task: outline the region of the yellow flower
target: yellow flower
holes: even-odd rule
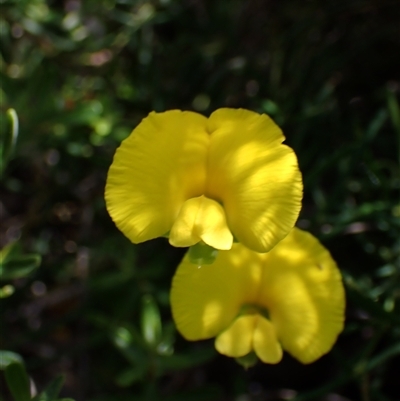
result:
[[[310,234],[294,227],[290,234],[268,253],[260,254],[252,251],[239,244],[234,244],[230,251],[220,251],[213,265],[199,268],[188,261],[187,256],[181,263],[173,279],[171,294],[172,313],[179,331],[187,340],[198,340],[216,337],[215,346],[220,353],[232,357],[242,357],[254,351],[263,362],[273,364],[281,361],[283,349],[303,363],[311,363],[330,350],[343,328],[345,303],[343,286],[340,273],[334,261],[327,250]]]
[[[294,225],[300,211],[302,194],[302,182],[295,154],[292,149],[282,143],[285,139],[280,129],[268,116],[242,109],[223,108],[216,111],[208,118],[196,113],[173,110],[161,113],[153,112],[139,124],[117,150],[107,178],[105,197],[108,210],[117,227],[135,244],[168,234],[170,243],[174,246],[183,247],[191,246],[201,241],[216,249],[231,249],[234,238],[248,247],[259,252],[267,252],[287,234]]]

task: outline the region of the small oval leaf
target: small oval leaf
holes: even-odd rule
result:
[[[20,363],[13,362],[6,367],[5,372],[5,376],[8,387],[12,395],[16,401],[31,401],[30,390],[30,383],[29,378],[23,365]]]
[[[0,352],[0,369],[3,370],[9,365],[12,363],[23,363],[23,358],[18,354],[10,351],[2,350]]]
[[[162,329],[160,313],[157,305],[154,299],[151,295],[145,295],[142,299],[142,308],[141,325],[142,333],[143,337],[147,343],[152,346],[157,346],[161,339],[161,335]]]

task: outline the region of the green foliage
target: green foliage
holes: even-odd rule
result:
[[[15,148],[18,135],[18,117],[14,109],[7,109],[7,115],[10,122],[10,126],[4,138],[2,138],[0,149],[0,156],[1,160],[0,169],[1,173],[6,166],[13,153]]]
[[[2,362],[1,365],[5,372],[5,378],[9,389],[15,401],[75,401],[69,398],[64,398],[60,399],[58,396],[65,378],[61,375],[55,379],[39,394],[31,398],[31,385],[29,377],[22,362],[22,358],[17,354],[6,351],[1,351],[0,357]]]
[[[13,396],[15,401],[28,401],[31,399],[30,392],[30,385],[29,378],[22,364],[18,363],[11,363],[6,367],[5,371],[5,375],[7,383],[11,393]]]
[[[37,254],[21,254],[21,250],[17,242],[10,243],[0,251],[0,281],[6,280],[7,281],[25,277],[34,271],[41,263],[41,256]],[[10,284],[5,284],[0,290],[0,299],[10,297],[14,292],[14,287]]]
[[[12,363],[22,363],[23,361],[21,356],[13,352],[9,351],[2,351],[4,350],[0,351],[0,370],[4,370],[6,367]]]
[[[155,347],[160,344],[162,326],[160,313],[157,305],[153,297],[149,295],[142,297],[142,306],[141,327],[142,335],[147,344],[151,347]]]
[[[64,381],[64,376],[60,376],[56,378],[45,388],[45,390],[33,398],[31,399],[34,401],[75,401],[69,398],[58,398],[58,396]]]
[[[41,256],[37,254],[21,254],[21,250],[19,248],[17,243],[11,243],[6,246],[0,251],[0,259],[1,263],[0,268],[0,280],[11,280],[27,276],[32,272],[40,265],[41,261]]]
[[[21,356],[42,400],[70,397],[79,401],[160,400],[171,401],[287,399],[304,400],[345,399],[368,401],[395,401],[400,391],[398,382],[400,317],[400,116],[399,105],[400,79],[398,22],[400,17],[399,2],[366,0],[291,1],[66,0],[1,0],[0,4],[1,144],[1,258],[2,348],[0,364],[8,381],[26,383]],[[213,342],[189,343],[176,334],[170,312],[168,295],[173,273],[183,254],[161,239],[135,246],[115,228],[106,212],[103,198],[105,177],[116,147],[149,111],[182,108],[208,114],[219,107],[243,107],[270,114],[283,129],[289,145],[295,149],[305,182],[303,207],[298,225],[314,233],[329,249],[342,270],[347,294],[346,328],[331,353],[310,366],[300,365],[288,356],[277,366],[256,365],[246,370],[214,352]],[[7,401],[17,397],[10,388],[3,397]],[[14,391],[25,391],[22,383]]]

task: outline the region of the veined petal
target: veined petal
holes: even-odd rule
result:
[[[208,130],[211,135],[208,166],[208,178],[206,195],[221,202],[225,210],[229,226],[235,237],[246,246],[258,252],[267,252],[286,236],[297,220],[301,206],[302,192],[302,180],[296,157],[292,149],[282,143],[285,138],[279,128],[268,116],[241,109],[220,109],[212,113],[208,121]]]
[[[277,338],[276,331],[274,327],[270,321],[259,315],[254,331],[253,336],[253,347],[255,352],[260,359],[263,363],[275,364],[281,361],[283,353],[282,348]]]
[[[242,304],[254,304],[262,273],[261,265],[258,261],[259,255],[238,244],[233,244],[231,251],[220,251],[214,263],[210,265],[198,267],[190,262],[187,254],[179,266],[172,281],[171,298],[171,304],[173,317],[179,331],[187,340],[199,340],[214,337],[231,324],[238,314]]]
[[[200,195],[200,197],[189,199],[184,203],[170,232],[169,241],[173,246],[180,247],[184,247],[191,246],[202,240],[208,245],[216,249],[222,249],[226,250],[232,248],[233,237],[227,225],[224,209],[215,201]]]
[[[137,243],[164,235],[171,227],[184,201],[204,193],[206,174],[206,162],[209,143],[209,136],[206,130],[207,119],[196,113],[173,110],[162,113],[152,113],[139,124],[117,150],[108,174],[105,193],[107,209],[117,226],[132,242]]]
[[[234,320],[234,322],[224,331],[216,337],[215,343],[215,347],[219,353],[231,357],[241,357],[250,353],[253,349],[253,337],[258,318],[258,315],[243,315]]]
[[[258,303],[268,309],[271,321],[275,328],[282,347],[303,363],[313,362],[331,349],[338,335],[343,330],[345,300],[343,286],[340,273],[334,261],[328,251],[310,234],[295,227],[290,234],[268,253],[263,255],[265,268],[263,272]]]

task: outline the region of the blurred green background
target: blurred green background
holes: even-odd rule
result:
[[[2,320],[0,373],[1,399],[23,401],[30,397],[19,393],[26,379],[13,361],[22,361],[38,392],[46,390],[40,401],[68,397],[78,401],[264,401],[269,400],[400,401],[400,151],[400,4],[398,0],[246,0],[0,0],[1,80],[1,130],[3,149],[1,196],[1,242],[3,262],[0,286]],[[283,128],[288,144],[296,150],[305,183],[304,203],[298,225],[316,235],[332,253],[343,273],[347,296],[346,327],[331,353],[305,367],[288,355],[276,367],[259,364],[247,370],[213,351],[213,341],[186,343],[174,329],[168,300],[171,277],[185,250],[171,248],[164,238],[134,246],[117,230],[106,212],[103,196],[106,174],[117,146],[149,112],[178,108],[207,114],[226,105],[268,113]],[[20,124],[17,144],[9,158],[11,122],[6,113],[9,108],[16,109]],[[58,396],[61,383],[60,374],[66,379]]]

